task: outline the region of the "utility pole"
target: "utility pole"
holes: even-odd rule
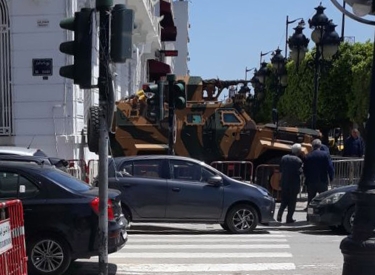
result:
[[[112,78],[110,70],[110,50],[109,52],[110,30],[109,28],[110,24],[111,8],[113,5],[113,0],[96,0],[96,8],[99,13],[100,18],[99,37],[99,78],[98,82],[100,115],[99,122],[99,162],[99,275],[108,275],[108,147],[109,139],[107,118],[112,117],[109,112],[114,109],[110,106],[113,102],[113,97]]]
[[[174,85],[176,78],[177,77],[173,74],[169,74],[167,75],[168,87],[168,91],[169,95],[168,102],[169,113],[168,117],[169,123],[169,130],[168,149],[168,153],[169,155],[173,155],[175,154],[174,150],[175,136],[176,132],[175,129],[177,125],[175,125],[175,100],[174,89]]]

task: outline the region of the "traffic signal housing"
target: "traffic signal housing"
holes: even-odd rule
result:
[[[177,81],[173,86],[174,96],[174,100],[175,108],[181,110],[186,108],[186,100],[187,102],[185,87],[185,82],[181,81]]]
[[[125,63],[127,59],[132,58],[133,46],[133,42],[132,38],[134,27],[134,11],[126,8],[125,4],[116,4],[112,10],[111,31],[111,47],[110,52],[111,60],[115,63]]]
[[[93,9],[88,8],[84,8],[80,11],[75,13],[75,16],[71,18],[67,18],[60,21],[60,28],[75,32],[74,33],[74,41],[69,41],[61,43],[59,48],[62,53],[74,56],[74,62],[72,65],[62,66],[59,72],[60,76],[74,80],[74,84],[78,84],[82,89],[88,89],[92,87],[92,43],[93,39],[92,35]]]
[[[145,85],[144,89],[143,89],[147,97],[147,113],[149,117],[159,122],[160,121],[164,119],[164,86],[162,81],[160,81],[156,84],[153,84]]]

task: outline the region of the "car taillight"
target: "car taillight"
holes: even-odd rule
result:
[[[116,219],[114,217],[113,205],[111,200],[109,198],[108,201],[108,220],[112,221],[112,220]],[[94,212],[98,215],[99,215],[99,198],[97,197],[93,199],[90,204]]]

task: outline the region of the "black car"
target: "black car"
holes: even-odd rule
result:
[[[351,234],[354,217],[355,203],[351,193],[357,189],[357,185],[349,185],[347,186],[339,187],[322,193],[315,197],[310,203],[307,210],[307,218],[308,222],[313,224],[320,225],[325,225],[329,226],[332,230],[337,231],[344,231]]]
[[[120,190],[123,210],[124,215],[133,222],[173,222],[221,224],[224,229],[234,233],[248,233],[254,230],[258,223],[267,223],[274,220],[275,201],[265,188],[258,186],[238,181],[227,176],[203,162],[191,158],[174,156],[161,156],[153,155],[149,156],[121,157],[112,159],[109,163],[109,187]]]
[[[22,202],[24,210],[25,233],[29,270],[30,274],[57,275],[63,274],[72,262],[78,258],[87,258],[98,255],[98,231],[99,195],[98,188],[92,187],[52,166],[42,164],[0,160],[0,200],[14,199],[19,198]],[[109,189],[108,194],[108,224],[109,232],[108,241],[109,253],[115,252],[123,247],[127,239],[126,229],[127,222],[122,213],[119,197],[120,191]]]

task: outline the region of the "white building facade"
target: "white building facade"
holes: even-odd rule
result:
[[[175,17],[175,24],[177,28],[177,36],[175,44],[175,48],[178,49],[178,55],[175,59],[174,68],[174,73],[181,76],[190,75],[188,67],[188,63],[190,59],[188,47],[189,40],[190,42],[189,35],[190,24],[189,21],[189,0],[178,0],[173,3],[173,9]]]
[[[98,93],[95,89],[87,90],[82,90],[69,79],[62,78],[59,74],[60,67],[73,63],[72,57],[62,54],[59,50],[59,46],[62,42],[73,40],[72,34],[60,28],[59,24],[62,19],[74,16],[74,12],[84,7],[95,7],[95,0],[0,0],[0,145],[27,146],[41,149],[51,156],[57,156],[68,159],[89,159],[97,157],[88,151],[86,143],[87,138],[85,133],[87,118],[87,111],[89,107],[98,103]],[[173,4],[166,0],[114,0],[114,4],[124,4],[135,11],[135,28],[133,38],[133,58],[123,64],[115,64],[116,74],[115,80],[116,94],[116,99],[132,94],[142,87],[142,84],[152,81],[163,74],[173,71],[172,61],[160,56],[159,50],[165,48],[166,43],[174,42],[175,37],[173,27],[173,22],[164,22],[165,26],[172,27],[172,31],[162,28],[163,21],[174,14],[167,9]],[[162,39],[170,32],[169,37]],[[169,65],[163,63],[169,61]]]

